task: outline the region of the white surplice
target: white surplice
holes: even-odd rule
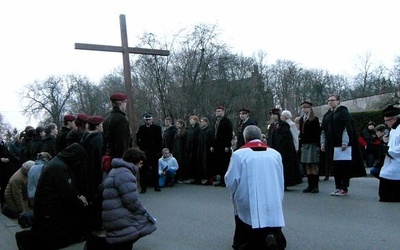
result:
[[[241,220],[253,228],[276,227],[281,227],[285,226],[284,218],[282,208],[282,204],[284,196],[284,186],[283,167],[281,155],[275,149],[269,148],[265,151],[254,151],[249,148],[243,148],[233,152],[228,170],[225,176],[225,181],[230,193],[235,208],[235,212]]]

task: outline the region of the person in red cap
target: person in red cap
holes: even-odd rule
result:
[[[127,99],[127,95],[123,93],[113,93],[110,97],[112,107],[106,116],[103,125],[103,133],[105,148],[105,154],[113,158],[121,158],[124,153],[127,149],[131,147],[131,132],[129,122],[126,116]]]
[[[76,118],[74,122],[76,126],[76,128],[71,130],[68,134],[67,137],[67,146],[71,145],[73,143],[80,143],[82,139],[84,133],[87,132],[87,122],[90,116],[84,113],[78,113]]]
[[[76,120],[76,116],[69,114],[70,115],[65,115],[63,119],[63,124],[57,136],[57,147],[59,151],[60,151],[66,148],[68,144],[67,141],[67,136],[70,131],[76,129],[75,120]]]
[[[101,230],[102,195],[100,191],[102,185],[103,175],[101,168],[102,158],[104,154],[103,127],[102,125],[104,120],[102,116],[95,115],[88,118],[88,131],[83,135],[82,144],[86,152],[86,156],[82,174],[80,177],[80,183],[82,184],[79,191],[85,196],[89,204],[86,214],[82,218],[87,223],[84,223],[88,231]]]
[[[233,128],[232,123],[229,118],[225,117],[225,108],[221,106],[217,106],[215,110],[216,120],[215,124],[214,137],[210,150],[214,155],[214,160],[216,168],[216,174],[221,176],[221,180],[214,184],[214,186],[219,186],[226,187],[224,177],[228,167],[231,154],[231,148],[233,132]]]

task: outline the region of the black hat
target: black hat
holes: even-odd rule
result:
[[[241,108],[239,111],[239,112],[243,112],[248,114],[249,112],[250,114],[250,110],[249,110],[245,108]]]
[[[270,115],[275,114],[276,115],[280,113],[280,109],[276,108],[272,108],[269,112]]]
[[[377,125],[374,129],[374,131],[384,132],[387,128],[386,125],[382,124]]]
[[[225,110],[225,107],[222,106],[218,106],[214,109],[216,110],[221,109],[221,110]]]
[[[376,125],[375,122],[371,121],[367,124],[370,125],[376,126],[374,125]]]
[[[301,103],[301,107],[303,104],[307,104],[311,106],[313,105],[312,102],[308,101],[304,101]]]
[[[394,105],[390,105],[386,107],[383,111],[383,116],[386,117],[391,117],[396,116],[400,114],[400,109],[393,106]]]
[[[152,119],[153,118],[153,114],[149,112],[143,115],[144,120],[145,119]]]

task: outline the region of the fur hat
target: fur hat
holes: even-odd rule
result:
[[[270,115],[274,114],[277,115],[280,113],[280,109],[276,108],[272,108],[269,112]]]
[[[391,117],[396,116],[400,114],[400,109],[393,106],[394,105],[390,105],[386,107],[383,111],[383,116],[386,117]]]
[[[292,117],[292,115],[290,111],[286,110],[284,110],[281,115],[282,115],[288,118],[289,119],[293,118]]]
[[[377,125],[374,129],[374,131],[384,132],[387,128],[386,125],[382,124]]]

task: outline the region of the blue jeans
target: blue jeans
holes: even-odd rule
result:
[[[176,172],[175,170],[171,168],[166,171],[166,174],[164,174],[160,175],[159,180],[159,185],[160,187],[164,187],[166,184],[168,178],[168,180],[169,184],[172,185],[174,184],[174,179]]]
[[[381,169],[377,167],[373,167],[372,169],[371,167],[370,173],[371,175],[379,179],[380,169],[381,171]]]

